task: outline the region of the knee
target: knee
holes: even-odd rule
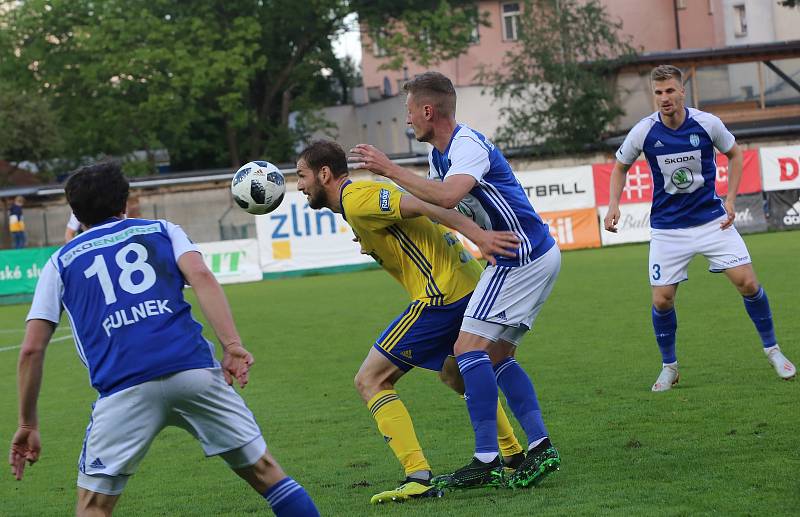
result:
[[[354,378],[354,386],[365,403],[367,402],[379,392],[386,389],[393,389],[393,385],[384,380],[376,378],[375,376],[359,371]]]
[[[674,295],[659,293],[653,295],[653,305],[657,310],[661,312],[671,310],[674,306]]]
[[[742,296],[750,297],[757,294],[761,286],[755,278],[751,278],[743,281],[736,286],[738,290]]]
[[[444,369],[438,373],[441,381],[456,392],[463,395],[465,391],[463,380],[458,370],[453,371],[446,369]]]
[[[111,496],[83,489],[79,489],[79,493],[76,508],[76,515],[80,517],[96,517],[111,516],[116,500],[118,496]]]
[[[281,480],[287,476],[275,459],[266,451],[263,456],[252,466],[235,470],[237,474],[248,482],[258,493],[262,494]]]

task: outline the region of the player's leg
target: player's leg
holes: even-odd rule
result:
[[[776,339],[772,315],[767,295],[763,288],[759,283],[751,263],[750,254],[743,239],[733,226],[725,230],[709,229],[703,241],[704,245],[703,253],[709,261],[709,271],[714,272],[723,271],[742,296],[745,308],[761,339],[764,351],[768,360],[780,378],[791,379],[796,375],[796,368],[782,353]]]
[[[188,370],[168,376],[162,381],[163,391],[170,404],[168,423],[185,429],[200,442],[207,457],[219,455],[234,472],[250,484],[269,504],[275,515],[282,517],[319,516],[315,506],[305,489],[285,473],[268,452],[266,444],[252,413],[234,389],[226,384],[220,368]]]
[[[679,380],[676,346],[677,316],[674,305],[678,284],[688,278],[688,264],[697,252],[695,229],[667,230],[652,229],[651,236],[648,270],[649,279],[652,290],[651,318],[655,337],[662,359],[662,368],[656,381],[650,389],[655,392],[670,390]]]
[[[146,454],[155,437],[166,424],[166,404],[161,393],[158,380],[152,380],[100,398],[93,405],[91,417],[87,427],[79,459],[77,483],[78,487],[76,512],[78,516],[110,515],[127,483]]]
[[[498,397],[497,414],[497,422],[498,442],[503,461],[504,467],[512,470],[517,468],[524,459],[524,450],[517,439],[513,428],[503,407],[501,402]],[[454,356],[448,356],[439,374],[442,381],[457,393],[463,396],[465,391],[463,380],[461,376],[456,362]]]
[[[796,374],[796,368],[782,353],[776,339],[773,319],[767,295],[757,279],[751,263],[724,270],[726,275],[741,294],[746,311],[753,323],[761,339],[764,351],[770,363],[779,377],[786,380],[794,378]]]
[[[119,495],[109,495],[91,491],[83,488],[78,488],[78,493],[76,511],[76,517],[102,517],[111,516],[114,508],[119,498]]]

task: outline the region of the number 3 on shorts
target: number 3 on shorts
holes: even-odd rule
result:
[[[652,267],[653,272],[652,277],[653,280],[658,280],[661,278],[660,265],[658,264],[653,264]]]

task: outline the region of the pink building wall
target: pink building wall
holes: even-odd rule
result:
[[[489,19],[492,27],[479,27],[480,41],[470,47],[467,53],[457,58],[429,67],[422,67],[408,60],[406,71],[378,70],[378,66],[386,60],[374,56],[372,43],[362,34],[362,70],[365,87],[383,90],[384,78],[388,78],[391,85],[391,93],[396,95],[403,80],[429,69],[436,69],[451,78],[458,87],[477,84],[475,77],[481,64],[493,66],[501,62],[506,52],[514,47],[516,43],[502,40],[501,1],[480,1],[481,10],[489,13]],[[623,25],[622,32],[632,37],[632,43],[636,48],[646,52],[677,50],[674,0],[602,0],[611,18],[621,20]],[[724,47],[724,33],[722,0],[678,0],[678,5],[686,6],[677,10],[680,29],[681,49]]]

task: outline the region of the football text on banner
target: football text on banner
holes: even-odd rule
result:
[[[767,192],[768,212],[768,221],[770,229],[785,230],[800,229],[800,189]]]
[[[541,218],[549,227],[550,232],[562,250],[589,248],[599,247],[601,243],[600,238],[600,228],[595,208],[585,208],[576,210],[555,211],[540,213]]]
[[[56,251],[59,247],[47,247],[43,248],[30,248],[15,250],[8,250],[0,251],[0,296],[19,294],[33,293],[42,269],[52,254]]]
[[[764,210],[764,201],[762,193],[737,196],[735,208],[736,218],[735,216],[734,225],[739,232],[743,234],[748,233],[764,232],[768,228],[766,216]]]
[[[249,282],[261,280],[263,276],[261,270],[258,241],[254,239],[240,239],[196,244],[202,253],[206,264],[221,284]]]
[[[617,233],[608,232],[603,228],[601,231],[601,238],[603,246],[626,243],[647,242],[650,240],[650,215],[651,203],[639,203],[637,204],[627,204],[620,207],[620,217],[617,227]],[[608,211],[608,206],[600,206],[597,210],[600,221],[603,221]]]
[[[794,189],[800,189],[800,146],[794,146],[766,147],[759,148],[764,188],[765,191],[772,191]]]
[[[652,202],[653,186],[650,168],[646,160],[639,160],[634,163],[627,172],[625,186],[620,200],[620,204]],[[757,150],[745,150],[743,154],[743,171],[738,194],[749,194],[763,191],[759,170],[759,159]],[[609,202],[609,182],[614,163],[596,164],[592,166],[595,188],[596,206],[607,206]],[[725,155],[716,153],[717,170],[715,184],[717,195],[722,196],[727,194],[728,160]]]
[[[353,241],[353,233],[340,214],[336,214],[327,209],[317,211],[308,207],[306,196],[299,192],[287,192],[281,205],[274,212],[261,216],[256,216],[256,228],[260,251],[261,271],[267,273],[277,273],[370,263],[374,260],[370,256],[361,254],[359,245]]]
[[[519,181],[537,213],[585,208],[593,208],[595,196],[591,165],[576,167],[515,172]]]

